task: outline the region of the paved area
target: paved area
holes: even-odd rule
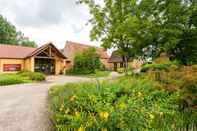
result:
[[[48,117],[47,99],[48,93],[48,89],[53,85],[58,84],[62,84],[70,82],[90,81],[92,79],[79,77],[63,76],[51,76],[49,77],[48,77],[46,82],[29,84],[25,84],[8,86],[4,86],[0,87],[0,131],[50,131],[50,121]]]

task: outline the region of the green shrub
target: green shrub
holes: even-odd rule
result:
[[[181,100],[184,107],[185,108],[190,108],[192,107],[197,108],[197,73],[196,66],[191,66],[187,67],[184,67],[178,71],[181,73],[179,73],[181,77],[180,77],[182,82],[181,86],[180,86],[182,94],[181,95]]]
[[[96,53],[96,49],[94,48],[90,48],[88,49],[83,52],[78,53],[75,57],[74,60],[74,65],[73,69],[70,70],[70,73],[77,74],[88,74],[95,73],[96,68],[97,69],[100,69],[101,68],[101,64],[99,55]]]
[[[46,79],[46,76],[42,73],[36,72],[24,71],[20,71],[22,72],[18,72],[17,74],[23,77],[26,77],[31,80],[36,81],[42,81]]]
[[[141,70],[143,72],[147,72],[149,70],[167,70],[170,64],[147,64],[143,65],[143,66]]]
[[[119,73],[124,73],[125,69],[123,68],[118,68],[117,71]]]
[[[68,84],[64,86],[59,86],[51,88],[49,92],[50,100],[50,107],[53,113],[53,118],[56,130],[61,131],[73,129],[82,129],[86,130],[90,129],[99,130],[118,130],[122,131],[129,130],[164,130],[173,131],[177,129],[177,127],[184,126],[185,119],[182,119],[182,113],[178,111],[179,107],[177,100],[179,94],[178,92],[170,93],[166,91],[154,88],[154,84],[150,80],[134,78],[125,78],[125,77],[113,82],[104,82],[95,84],[89,83]],[[188,121],[190,120],[190,117],[187,117]],[[193,115],[192,118],[196,118]]]
[[[21,71],[17,73],[19,75],[24,77],[28,77],[32,75],[31,74],[34,72],[26,71]]]
[[[45,80],[45,75],[41,73],[32,72],[26,71],[22,71],[20,72],[19,72],[15,74],[1,74],[0,77],[0,86],[7,85],[19,84],[23,83],[27,83],[35,81],[41,81]]]
[[[32,80],[35,81],[44,81],[46,79],[45,75],[41,73],[36,72],[34,73],[30,73],[32,74],[28,77]]]
[[[179,91],[180,93],[179,97],[178,98],[179,107],[179,111],[183,113],[183,116],[180,116],[185,119],[184,123],[185,121],[189,126],[192,122],[193,123],[197,124],[197,119],[195,118],[197,114],[197,70],[196,65],[189,66],[185,66],[179,67],[175,65],[172,65],[168,67],[168,71],[163,70],[161,71],[151,71],[146,74],[148,79],[152,79],[156,81],[158,85],[157,87],[161,89],[164,89],[173,93]]]
[[[24,83],[24,79],[19,76],[15,75],[1,75],[0,78],[0,86],[9,85],[15,84],[19,84]]]

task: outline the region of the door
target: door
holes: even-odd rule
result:
[[[55,60],[53,59],[35,58],[35,72],[41,72],[45,74],[50,75],[55,74]]]

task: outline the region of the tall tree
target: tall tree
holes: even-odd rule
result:
[[[90,12],[92,14],[92,18],[90,21],[92,25],[91,36],[92,40],[99,40],[102,42],[102,46],[106,48],[118,48],[119,52],[123,59],[126,70],[128,66],[128,60],[132,57],[140,55],[143,51],[142,49],[147,46],[147,43],[151,40],[149,36],[150,35],[149,31],[148,31],[151,26],[151,22],[147,19],[149,18],[143,16],[144,9],[149,10],[145,8],[152,4],[151,0],[144,3],[140,5],[139,4],[137,0],[105,0],[104,2],[104,6],[99,5],[97,4],[92,0],[83,0],[80,2],[83,2],[89,6]],[[150,9],[152,8],[151,6]]]
[[[31,47],[37,47],[36,43],[34,41],[30,41],[29,38],[25,37],[23,33],[20,31],[17,32],[16,28],[15,27],[15,26],[10,23],[1,15],[0,16],[0,44],[6,44],[15,45],[19,45]]]
[[[96,4],[95,0],[81,0],[80,2],[84,3],[89,6],[90,13],[92,16],[90,22],[92,25],[91,36],[92,40],[100,40],[105,48],[109,48],[113,47],[118,48],[124,60],[126,65],[129,58],[133,56],[138,56],[143,54],[147,49],[151,49],[152,55],[156,55],[164,51],[172,55],[172,52],[180,42],[184,34],[184,30],[188,28],[188,24],[191,13],[191,7],[195,1],[193,0],[105,0],[103,5]]]
[[[16,44],[17,42],[17,33],[16,28],[5,19],[4,20],[3,16],[0,15],[0,43],[3,44]]]
[[[164,51],[170,53],[171,50],[175,49],[176,45],[180,42],[182,35],[184,32],[184,31],[188,26],[188,22],[190,14],[190,9],[191,3],[187,0],[159,0],[157,1],[156,2],[157,8],[155,9],[154,22],[154,26],[155,30],[154,30],[157,35],[154,35],[155,43],[156,41],[155,45],[159,51]]]
[[[197,63],[197,1],[195,2],[193,1],[190,7],[190,14],[188,24],[184,30],[183,29],[183,34],[182,34],[180,42],[176,45],[174,50],[171,50],[172,55],[173,53],[173,58],[178,59],[184,64],[186,65],[191,64]]]

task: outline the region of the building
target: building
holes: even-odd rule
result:
[[[67,66],[65,61],[67,60],[65,56],[51,43],[49,43],[37,48],[25,47],[12,45],[8,45],[0,44],[0,73],[14,73],[16,72],[25,70],[26,71],[38,72],[42,72],[46,74],[58,74],[63,73],[63,72],[66,67]]]
[[[124,67],[124,63],[122,58],[117,50],[115,51],[113,51],[111,57],[110,57],[108,62],[114,65],[112,66],[114,67],[112,67],[114,71],[117,71],[118,68],[122,68]],[[144,62],[143,60],[139,59],[129,59],[128,64],[129,68],[134,70],[139,69],[140,69]]]
[[[122,58],[118,52],[119,51],[113,51],[111,56],[108,61],[108,63],[114,64],[113,65],[113,67],[112,67],[114,71],[117,71],[118,68],[123,68],[124,67],[124,63]]]
[[[96,48],[96,52],[100,55],[100,59],[101,63],[105,66],[106,69],[110,69],[111,68],[111,64],[109,62],[108,64],[109,56],[104,48],[92,46],[79,43],[68,41],[67,41],[65,46],[63,50],[63,53],[71,62],[72,67],[74,63],[74,59],[77,53],[82,52],[88,49],[89,48],[94,47]]]

